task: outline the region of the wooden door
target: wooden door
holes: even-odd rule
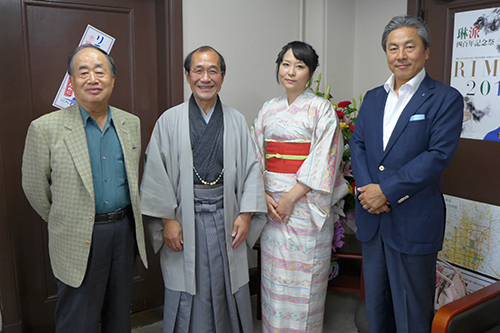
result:
[[[27,128],[32,120],[55,109],[51,105],[66,71],[68,53],[77,46],[87,25],[92,25],[117,39],[110,53],[117,65],[117,77],[110,104],[135,114],[141,118],[143,153],[152,127],[163,110],[182,101],[182,45],[181,0],[109,0],[41,1],[1,0],[0,5],[0,145],[0,241],[1,259],[0,280],[5,332],[52,332],[54,328],[53,314],[56,300],[56,287],[49,262],[46,225],[28,204],[21,187],[21,162]],[[132,308],[134,312],[155,307],[163,303],[163,284],[157,256],[148,247],[150,269],[146,271],[138,259],[134,281],[134,294]]]
[[[500,205],[500,198],[497,184],[500,184],[500,174],[496,169],[500,163],[500,146],[498,142],[467,139],[461,139],[459,145],[450,165],[443,175],[442,186],[444,193],[472,200],[496,205]],[[435,79],[449,84],[450,80],[451,70],[454,17],[455,13],[480,9],[500,7],[500,1],[481,0],[408,0],[408,14],[421,16],[428,24],[432,35],[430,51],[430,58],[426,64],[426,71]]]

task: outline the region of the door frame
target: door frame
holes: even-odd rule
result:
[[[7,193],[6,174],[11,159],[2,156],[3,145],[10,143],[0,141],[0,292],[0,307],[3,327],[0,327],[0,332],[19,333],[23,332],[23,318],[26,322],[28,314],[23,313],[21,303],[28,301],[21,298],[22,293],[19,288],[18,266],[23,259],[16,249],[16,224],[27,222],[21,221],[7,209],[11,194]],[[157,77],[158,97],[158,116],[166,109],[183,102],[183,40],[182,17],[182,0],[155,0],[157,57],[158,73]],[[7,61],[10,52],[9,48],[12,44],[11,40],[17,38],[17,22],[15,27],[4,27],[0,33],[4,42],[0,47],[0,57],[3,61]],[[0,4],[0,11],[11,12],[16,10],[27,1],[21,0],[3,0]],[[10,84],[16,86],[16,78],[9,78]],[[20,101],[19,107],[21,113],[26,101]],[[15,200],[26,200],[26,198],[16,198]],[[0,96],[0,100],[7,98]],[[0,75],[3,70],[0,66]],[[21,183],[20,179],[16,182]]]

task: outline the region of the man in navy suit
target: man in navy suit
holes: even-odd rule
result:
[[[437,252],[442,248],[445,225],[445,205],[440,186],[441,174],[449,164],[459,142],[463,113],[463,98],[457,90],[434,80],[424,71],[425,62],[429,57],[430,34],[427,25],[419,18],[408,16],[399,16],[393,18],[385,27],[382,38],[382,46],[386,54],[389,68],[393,73],[384,85],[367,92],[363,102],[350,144],[352,156],[352,167],[357,186],[358,196],[356,211],[357,238],[363,243],[363,258],[367,314],[371,333],[408,332],[430,332],[432,324]]]

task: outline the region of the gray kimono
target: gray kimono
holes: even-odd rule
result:
[[[193,185],[193,163],[189,127],[189,102],[185,102],[164,112],[157,121],[146,151],[146,160],[141,187],[141,208],[155,253],[160,251],[161,265],[165,287],[172,290],[196,294],[195,267],[195,221]],[[245,118],[235,109],[222,104],[224,124],[224,211],[227,248],[231,281],[231,290],[233,294],[249,281],[247,255],[247,250],[243,245],[234,250],[231,246],[232,239],[231,234],[236,219],[241,212],[253,212],[250,233],[245,243],[251,248],[259,236],[266,222],[265,215],[267,211],[263,181],[258,162]],[[183,230],[184,250],[179,252],[173,251],[163,243],[163,225],[161,218],[178,220]]]

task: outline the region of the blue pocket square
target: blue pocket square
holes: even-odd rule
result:
[[[409,121],[415,121],[424,120],[425,118],[425,114],[416,114],[412,116]]]

